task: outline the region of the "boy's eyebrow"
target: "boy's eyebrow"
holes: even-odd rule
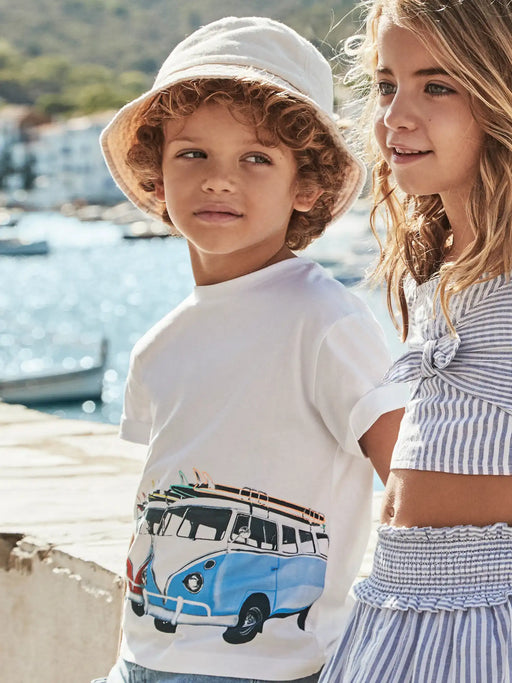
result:
[[[179,135],[175,137],[169,138],[168,143],[177,142],[181,144],[183,143],[200,144],[205,144],[204,140],[199,136],[181,136]],[[261,145],[262,143],[256,137],[252,138],[253,137],[244,140],[244,144],[252,145],[254,144]]]
[[[432,76],[438,75],[449,76],[447,71],[441,67],[427,67],[429,68],[420,69],[414,72],[413,76],[419,77]],[[381,75],[392,75],[393,73],[391,69],[387,67],[381,67],[376,69],[375,73]]]
[[[171,142],[175,142],[184,143],[184,142],[195,143],[197,142],[197,140],[190,136],[184,136],[182,137],[178,135],[179,136],[169,138],[168,142],[171,143]]]

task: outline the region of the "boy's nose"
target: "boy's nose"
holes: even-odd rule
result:
[[[219,192],[228,192],[233,191],[236,183],[233,172],[232,170],[223,165],[217,164],[209,167],[202,183],[202,187],[203,191],[212,193]]]

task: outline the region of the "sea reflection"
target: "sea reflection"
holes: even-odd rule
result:
[[[14,257],[0,255],[0,379],[11,378],[24,374],[51,372],[54,368],[70,371],[92,367],[97,360],[101,339],[107,338],[109,346],[101,401],[85,400],[78,403],[50,404],[40,408],[60,416],[118,423],[121,415],[124,386],[131,348],[144,332],[186,297],[193,285],[186,243],[178,238],[123,239],[123,227],[106,222],[83,222],[55,213],[28,213],[23,215],[16,229],[23,240],[48,240],[49,254],[42,256]],[[346,216],[340,226],[333,226],[307,253],[329,264],[336,276],[352,287],[374,258],[373,242],[367,227],[367,212],[355,211]],[[359,294],[367,300],[384,326],[395,356],[401,348],[384,309],[381,293],[360,289]],[[12,228],[0,228],[2,236]]]

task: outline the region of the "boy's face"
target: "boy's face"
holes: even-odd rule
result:
[[[157,198],[165,202],[171,221],[188,241],[194,274],[199,285],[227,280],[262,268],[280,252],[285,259],[292,254],[283,246],[292,210],[306,211],[311,208],[318,195],[305,197],[299,195],[296,178],[297,170],[293,152],[283,145],[268,147],[257,140],[254,127],[236,120],[225,105],[207,103],[202,105],[191,115],[180,121],[167,121],[164,125],[165,142],[163,151],[162,170],[163,181],[156,191]]]

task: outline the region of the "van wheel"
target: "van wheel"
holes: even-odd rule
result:
[[[269,613],[269,608],[268,603],[265,598],[252,597],[247,600],[241,608],[237,625],[229,628],[223,633],[223,638],[227,643],[234,644],[240,644],[250,642],[258,633],[262,631],[263,624]]]
[[[297,623],[298,627],[303,631],[305,630],[305,623],[311,606],[310,606],[298,613]]]
[[[139,603],[132,600],[131,603],[132,610],[138,617],[143,616],[145,611],[144,608],[144,604]]]
[[[168,621],[162,620],[155,617],[154,622],[155,628],[160,631],[166,633],[175,633],[177,626]]]

